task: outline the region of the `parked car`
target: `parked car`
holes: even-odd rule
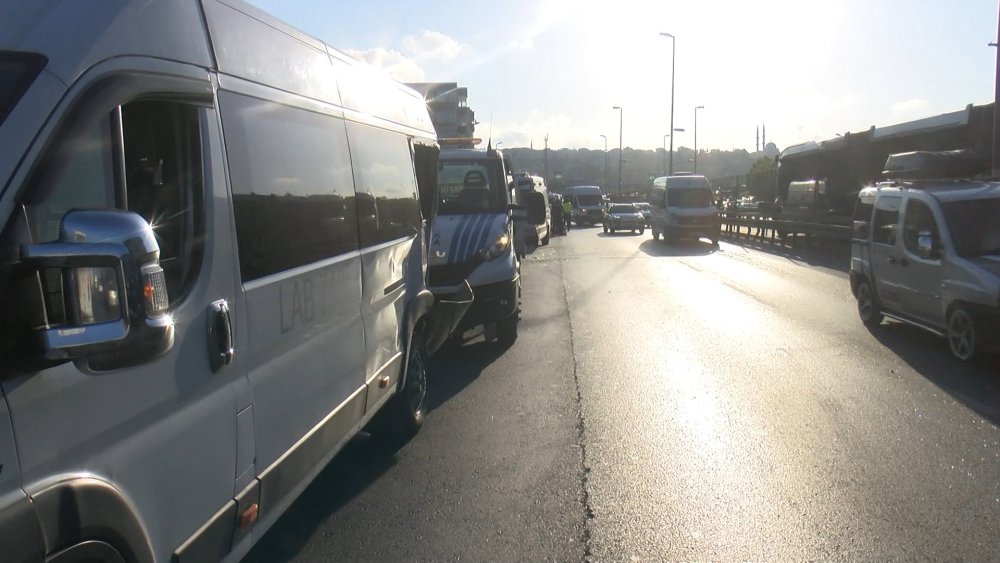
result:
[[[424,98],[400,84],[363,70],[354,59],[238,0],[143,0],[96,4],[64,1],[23,9],[5,1],[3,29],[19,31],[0,35],[0,312],[0,559],[7,561],[235,561],[244,555],[360,428],[415,432],[425,418],[429,349],[442,320],[457,322],[461,315],[441,312],[426,284],[426,247],[421,204],[434,189],[438,147]]]
[[[639,210],[643,216],[645,225],[648,228],[651,224],[651,219],[652,207],[650,203],[646,202],[637,202],[633,204],[639,209]]]
[[[633,203],[623,204],[616,203],[610,205],[603,219],[603,226],[604,232],[613,234],[619,230],[629,230],[633,233],[644,234],[645,220],[639,209]]]
[[[984,350],[996,350],[1000,339],[1000,220],[1000,182],[969,180],[896,180],[861,189],[857,199],[854,214],[850,282],[862,323],[870,326],[879,325],[885,316],[906,322],[947,338],[951,353],[960,360],[968,361]]]

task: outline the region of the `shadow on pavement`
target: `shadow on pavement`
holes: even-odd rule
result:
[[[597,236],[603,238],[607,237],[610,238],[622,237],[631,236],[645,236],[645,232],[641,233],[637,231],[635,232],[622,230],[614,233],[607,233],[601,232],[597,233]]]
[[[869,329],[873,336],[897,355],[917,372],[948,394],[994,424],[1000,424],[1000,355],[985,355],[969,364],[963,363],[951,356],[946,340],[916,327],[896,321],[887,321],[880,325]]]
[[[409,437],[387,436],[374,437],[362,431],[338,453],[243,560],[247,563],[281,562],[296,560],[309,540],[329,518],[393,467],[397,462],[397,452],[410,441]],[[479,341],[463,345],[450,343],[431,359],[427,410],[432,411],[445,403],[478,378],[484,369],[506,351],[504,347]]]
[[[478,378],[484,369],[506,352],[507,348],[495,343],[481,341],[461,345],[456,342],[450,342],[437,354],[432,359],[429,373],[428,410],[432,411],[445,403]],[[476,336],[470,340],[476,340]]]
[[[846,241],[823,240],[815,237],[796,236],[786,238],[787,243],[777,240],[773,243],[768,239],[763,239],[744,235],[736,237],[724,235],[723,240],[733,245],[816,266],[824,267],[846,273],[850,266],[850,243]]]
[[[660,240],[647,239],[639,245],[639,249],[648,255],[656,257],[676,257],[703,256],[712,254],[718,252],[719,248],[709,242],[701,240],[683,240],[670,243]]]
[[[396,464],[396,454],[410,439],[402,437],[381,437],[376,439],[362,432],[347,444],[321,472],[242,561],[246,563],[257,563],[294,561],[299,557],[302,549],[327,519]]]

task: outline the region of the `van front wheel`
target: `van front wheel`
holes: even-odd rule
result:
[[[859,316],[865,326],[872,327],[881,324],[884,318],[878,307],[878,303],[870,284],[866,279],[859,282],[856,293]]]
[[[517,338],[518,332],[518,313],[514,314],[497,322],[497,343],[501,346],[505,348],[512,346]]]
[[[951,352],[959,360],[965,362],[974,358],[978,352],[976,324],[972,313],[962,306],[956,306],[948,315],[948,339]]]
[[[404,384],[376,416],[367,430],[373,434],[383,436],[411,436],[417,433],[424,421],[427,408],[426,403],[428,384],[427,370],[428,358],[423,333],[418,330],[412,335]]]

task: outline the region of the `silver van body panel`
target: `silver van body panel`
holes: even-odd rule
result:
[[[393,134],[433,144],[436,137],[423,98],[327,45],[238,0],[131,0],[98,4],[51,0],[25,3],[5,1],[0,26],[0,49],[43,54],[48,61],[0,126],[0,223],[9,224],[28,189],[27,180],[73,115],[84,110],[104,120],[134,99],[174,97],[197,117],[201,170],[201,252],[182,298],[169,297],[176,338],[167,354],[131,367],[93,373],[82,360],[26,373],[5,371],[0,387],[0,522],[37,520],[24,531],[45,529],[44,538],[25,533],[26,550],[63,548],[89,525],[114,527],[113,517],[128,520],[134,544],[113,546],[139,562],[200,554],[214,560],[240,558],[344,444],[394,395],[395,385],[372,395],[366,385],[385,372],[398,381],[413,320],[406,315],[429,313],[421,234],[241,283],[228,155],[218,89],[229,90],[391,130]],[[217,320],[209,304],[228,303],[235,354],[217,369],[206,344]],[[248,531],[234,533],[236,507],[255,500],[260,497],[261,520]],[[63,496],[77,500],[104,496],[118,516],[92,505],[50,502]],[[217,544],[219,530],[234,540]],[[123,87],[106,90],[106,78]],[[117,93],[129,89],[133,94],[116,100]]]

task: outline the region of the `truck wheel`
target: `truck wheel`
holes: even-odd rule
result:
[[[867,280],[860,281],[856,291],[858,312],[862,322],[865,326],[872,327],[881,324],[884,318],[879,309],[878,303],[870,284]]]
[[[422,332],[418,331],[412,335],[406,377],[403,385],[375,417],[366,429],[373,435],[382,436],[411,436],[417,433],[424,421],[427,409],[426,402],[428,383],[427,375],[428,357]]]
[[[955,306],[948,316],[948,339],[951,352],[958,360],[965,362],[972,360],[978,352],[978,338],[974,316],[969,310],[962,306]]]
[[[514,314],[497,322],[497,343],[501,346],[505,348],[512,346],[517,339],[518,331],[518,313]]]

